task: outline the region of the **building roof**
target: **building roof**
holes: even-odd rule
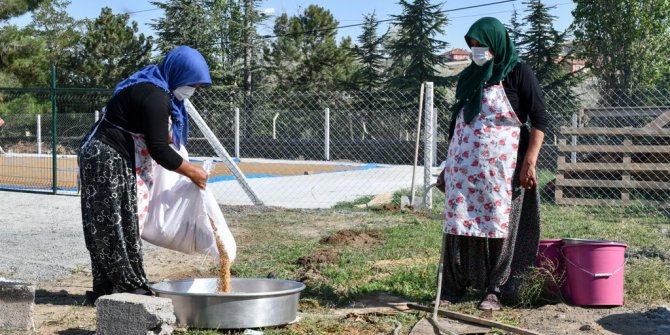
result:
[[[444,53],[443,56],[453,56],[460,55],[469,56],[470,54],[471,53],[467,50],[460,48],[455,48]]]

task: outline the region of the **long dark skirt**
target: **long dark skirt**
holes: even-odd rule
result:
[[[528,141],[528,129],[522,128],[517,168],[514,174],[513,182],[512,209],[508,229],[509,236],[505,239],[493,238],[472,237],[448,234],[445,239],[442,288],[442,298],[453,299],[462,295],[467,287],[478,289],[500,294],[504,300],[514,300],[517,296],[519,288],[522,283],[521,277],[534,263],[539,244],[540,234],[540,197],[538,189],[526,190],[520,188],[519,175]]]
[[[91,258],[93,282],[93,291],[102,294],[133,291],[139,288],[149,291],[143,266],[142,245],[139,232],[137,213],[136,188],[136,179],[132,162],[107,145],[95,139],[80,147],[79,159],[81,190],[81,208],[85,243]]]

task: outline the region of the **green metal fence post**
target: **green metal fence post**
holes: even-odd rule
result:
[[[56,66],[52,64],[51,71],[51,96],[52,118],[52,184],[52,189],[54,194],[57,194],[57,140],[56,136],[57,126],[57,114],[56,91]]]

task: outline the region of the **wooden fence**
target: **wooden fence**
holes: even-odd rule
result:
[[[574,117],[572,127],[561,127],[560,132],[566,139],[559,139],[555,196],[556,203],[567,205],[599,205],[622,206],[643,204],[666,207],[670,204],[670,128],[664,128],[670,121],[670,107],[662,106],[652,107],[626,107],[583,109],[577,123]],[[588,127],[584,125],[596,117],[635,120],[652,120],[638,127]]]

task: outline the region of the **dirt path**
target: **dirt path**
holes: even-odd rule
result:
[[[86,290],[90,290],[91,284],[90,272],[80,271],[58,281],[36,284],[36,297],[34,309],[35,334],[56,334],[67,335],[94,334],[96,326],[95,318],[96,314],[95,308],[81,305]],[[176,279],[214,276],[212,258],[203,261],[203,257],[198,255],[187,255],[160,248],[155,248],[145,253],[145,269],[150,280],[154,282],[166,279]],[[25,332],[0,332],[3,335],[25,334]]]
[[[663,306],[628,305],[614,308],[583,308],[562,304],[545,306],[533,309],[507,309],[503,312],[521,321],[519,326],[546,334],[589,334],[622,335],[645,334],[653,335],[670,334],[670,310]],[[37,334],[59,334],[64,335],[95,334],[95,308],[81,306],[84,292],[90,287],[90,273],[81,271],[56,282],[38,285],[36,289],[35,322]],[[146,272],[152,282],[167,279],[174,279],[215,276],[213,261],[198,255],[186,255],[160,248],[156,248],[146,252]],[[346,243],[341,239],[348,234],[334,234],[339,243]],[[359,306],[365,305],[370,306],[375,302],[366,301],[352,304]],[[339,310],[332,309],[332,314],[338,314]],[[343,307],[342,311],[352,312]],[[4,335],[16,333],[0,333]]]

